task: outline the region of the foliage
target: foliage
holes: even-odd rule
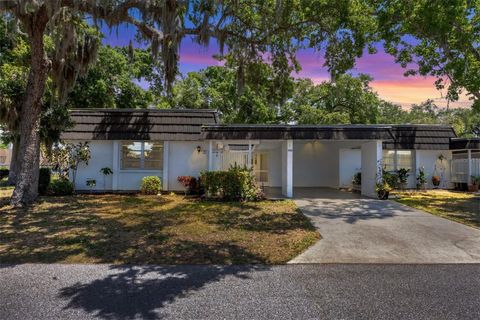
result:
[[[186,189],[186,193],[190,195],[196,194],[200,194],[200,179],[198,179],[192,176],[178,176],[177,181]]]
[[[51,151],[48,155],[48,161],[53,165],[53,169],[59,172],[62,177],[68,178],[69,170],[72,170],[72,182],[75,183],[76,175],[77,170],[79,165],[83,163],[87,165],[90,159],[91,155],[89,146],[88,142],[80,142],[76,144],[70,143],[58,143],[54,145]]]
[[[155,94],[160,95],[162,90],[158,83],[159,81],[156,76],[159,72],[158,61],[154,60],[149,52],[143,49],[134,49],[130,53],[124,48],[113,48],[107,45],[99,48],[97,61],[94,66],[90,68],[88,72],[85,76],[78,79],[73,90],[69,95],[66,104],[68,108],[86,108],[90,107],[99,108],[145,108],[154,102]],[[150,84],[151,89],[144,89],[139,84],[140,80]]]
[[[87,179],[86,180],[86,186],[88,186],[89,187],[91,192],[93,191],[93,189],[96,185],[96,180],[94,179],[89,178]]]
[[[334,82],[330,81],[325,81],[315,86],[310,79],[298,80],[293,98],[286,103],[282,111],[285,122],[289,122],[294,121],[300,124],[371,124],[377,123],[378,114],[378,110],[382,102],[377,93],[373,91],[370,85],[371,77],[361,73],[357,78],[350,75],[339,75]]]
[[[49,192],[51,195],[58,196],[65,196],[72,195],[74,192],[74,184],[69,180],[64,178],[60,178],[52,181],[49,186]]]
[[[355,173],[352,180],[352,184],[357,185],[361,185],[361,172],[356,172],[358,173]]]
[[[0,167],[0,180],[1,180],[9,176],[9,169],[4,167]]]
[[[399,178],[397,174],[385,171],[383,171],[382,176],[383,181],[389,186],[393,189],[397,187],[399,180]]]
[[[263,196],[260,189],[256,183],[255,178],[251,170],[234,165],[230,167],[227,171],[204,171],[201,175],[201,183],[205,190],[205,193],[208,198],[214,198],[218,197],[223,200],[234,201],[253,201],[261,199]]]
[[[417,188],[422,188],[427,183],[427,179],[424,167],[422,167],[418,169],[418,174],[416,179],[417,181]]]
[[[271,123],[278,122],[278,111],[280,107],[293,92],[294,83],[293,78],[288,74],[277,74],[272,66],[266,63],[260,62],[251,63],[245,70],[245,77],[243,86],[241,91],[237,90],[237,79],[236,74],[238,67],[233,61],[227,61],[226,66],[212,66],[198,72],[191,72],[183,79],[175,84],[173,91],[173,106],[177,108],[206,108],[218,110],[222,113],[222,120],[226,123]]]
[[[100,169],[100,172],[105,176],[112,174],[113,174],[113,170],[112,172],[111,168],[107,167],[104,167]]]
[[[384,40],[386,52],[390,53],[402,67],[409,68],[404,74],[409,75],[435,76],[438,80],[434,83],[438,89],[448,88],[446,98],[452,101],[458,100],[459,94],[464,90],[473,98],[475,108],[479,111],[480,85],[480,34],[478,30],[478,22],[480,18],[480,1],[451,0],[447,2],[438,0],[417,0],[407,5],[404,1],[379,0],[381,1],[372,1],[376,6],[376,15],[378,19],[378,36]]]
[[[141,193],[147,195],[156,195],[160,193],[161,187],[161,181],[159,177],[155,176],[147,176],[142,179],[141,184]]]
[[[409,175],[410,169],[403,168],[399,168],[396,173],[398,178],[399,183],[403,184],[407,183]]]
[[[473,185],[480,185],[480,176],[476,176],[472,175],[471,177],[471,181]]]
[[[48,190],[51,180],[51,169],[47,167],[41,167],[39,171],[39,183],[38,188],[39,194],[44,195],[48,192]]]

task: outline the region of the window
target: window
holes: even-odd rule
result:
[[[383,153],[383,167],[387,172],[395,171],[395,151],[389,150],[384,150]]]
[[[123,142],[121,146],[121,170],[133,170],[137,169],[150,170],[159,170],[163,169],[163,142]]]
[[[391,172],[396,171],[401,168],[413,170],[413,160],[412,151],[408,150],[383,150],[383,165],[386,171]]]

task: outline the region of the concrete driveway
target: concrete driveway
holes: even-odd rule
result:
[[[313,223],[322,235],[322,239],[303,253],[289,263],[480,263],[480,230],[454,222],[390,201],[384,201],[362,197],[351,193],[331,189],[311,188],[295,189],[296,203],[305,215],[311,219]]]

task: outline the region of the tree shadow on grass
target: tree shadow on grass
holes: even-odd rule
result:
[[[185,201],[175,197],[158,197],[112,196],[104,197],[91,195],[41,199],[35,208],[0,210],[0,263],[67,263],[162,264],[197,264],[212,263],[217,264],[278,263],[287,261],[299,250],[290,243],[311,241],[315,232],[309,221],[290,204],[283,208],[270,207],[262,208],[260,204],[234,205]],[[283,250],[272,250],[280,246]],[[269,250],[274,243],[279,244]]]
[[[181,266],[111,266],[107,276],[86,283],[78,282],[70,286],[62,288],[59,294],[60,298],[69,301],[65,309],[76,309],[81,310],[101,319],[159,319],[167,315],[163,309],[166,305],[202,289],[206,285],[220,281],[226,277],[232,276],[245,279],[249,278],[248,272],[255,271],[268,271],[269,267],[260,265],[222,266],[218,265],[192,266],[185,265]]]

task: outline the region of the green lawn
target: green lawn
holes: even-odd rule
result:
[[[156,196],[124,195],[81,195],[66,197],[40,197],[38,204],[28,209],[14,209],[8,205],[8,197],[12,190],[0,190],[0,263],[27,263],[31,262],[58,263],[173,264],[234,264],[255,263],[282,264],[299,254],[319,239],[319,235],[306,217],[302,215],[292,201],[267,201],[244,203],[205,202],[176,195]]]
[[[480,228],[480,196],[471,193],[442,190],[431,190],[424,192],[413,192],[397,193],[398,198],[394,200],[400,203],[429,212],[435,215],[475,227]]]

